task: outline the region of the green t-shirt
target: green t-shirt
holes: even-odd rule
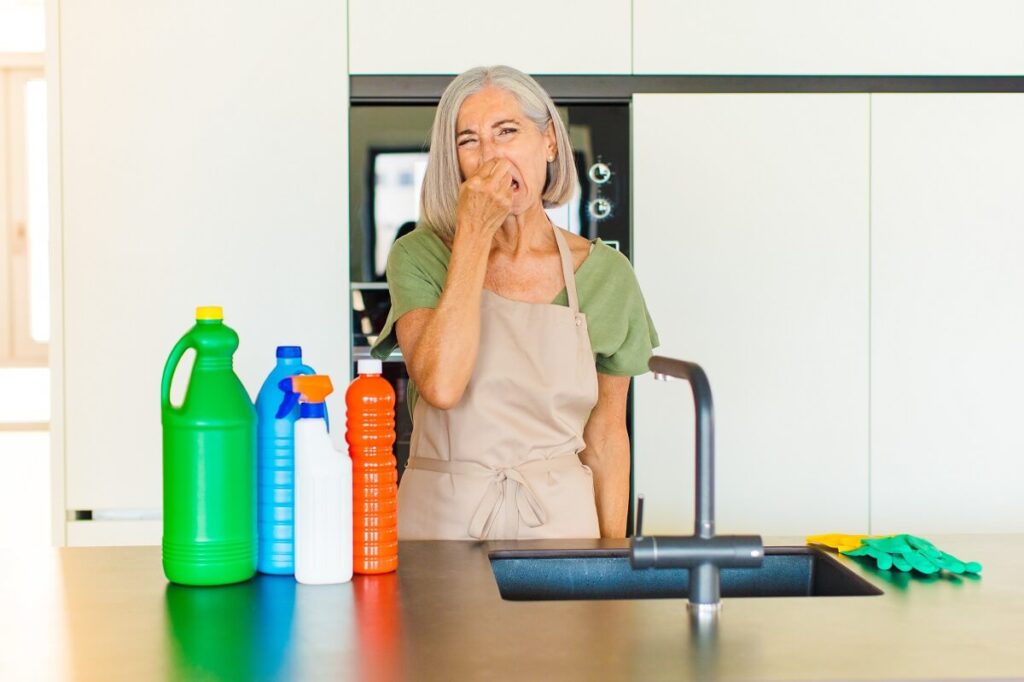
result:
[[[659,346],[659,339],[628,258],[597,238],[590,253],[577,270],[575,276],[581,311],[585,314],[597,371],[610,375],[631,376],[645,373],[653,348]],[[371,350],[372,357],[387,358],[397,345],[394,323],[404,314],[417,308],[436,308],[446,280],[450,251],[441,239],[428,228],[419,227],[395,242],[389,254],[386,272],[391,298],[391,308],[383,329]],[[418,393],[410,380],[408,388],[408,408],[413,413]],[[568,306],[567,293],[563,288],[552,304]]]

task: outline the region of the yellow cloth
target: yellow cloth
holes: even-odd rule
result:
[[[807,544],[815,544],[827,546],[840,552],[856,549],[862,545],[861,541],[865,538],[874,537],[869,535],[856,535],[832,533],[832,534],[811,535],[806,538]]]

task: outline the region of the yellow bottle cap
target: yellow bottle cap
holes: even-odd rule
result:
[[[196,308],[196,320],[223,320],[223,308],[220,306],[201,306]]]

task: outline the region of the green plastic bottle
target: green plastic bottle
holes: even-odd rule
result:
[[[169,581],[186,585],[222,585],[248,580],[255,574],[257,555],[255,483],[256,413],[251,399],[232,367],[232,357],[239,344],[237,333],[224,324],[221,307],[199,307],[195,326],[178,341],[166,362],[162,382],[163,468],[163,569]],[[182,406],[174,407],[170,400],[171,379],[184,352],[191,348],[197,353]]]

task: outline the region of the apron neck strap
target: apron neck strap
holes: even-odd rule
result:
[[[564,236],[561,231],[553,223],[551,223],[560,256],[567,295],[569,307],[575,315],[579,312],[579,304],[575,279],[572,255]]]

